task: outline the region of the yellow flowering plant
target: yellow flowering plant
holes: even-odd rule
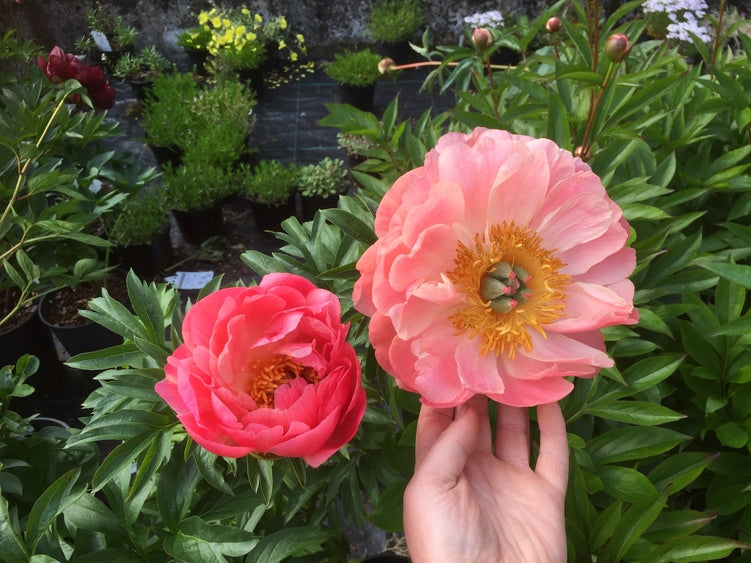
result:
[[[299,62],[307,53],[304,36],[300,33],[295,33],[290,27],[284,15],[268,20],[263,26],[262,33],[269,52],[269,56],[278,60],[284,63],[289,62],[294,64]]]
[[[187,29],[178,36],[178,44],[184,47],[206,51],[214,60],[214,72],[236,71],[261,67],[267,59],[276,60],[283,67],[289,63],[296,66],[307,53],[304,36],[291,30],[285,15],[267,18],[244,7],[225,11],[214,7],[209,10],[200,12],[197,17],[197,26]],[[284,68],[285,72],[292,69]]]

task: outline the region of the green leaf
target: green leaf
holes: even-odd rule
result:
[[[632,395],[650,388],[656,385],[672,375],[684,360],[683,356],[667,354],[646,358],[639,361],[628,368],[623,373],[623,377],[626,381],[628,386],[626,390],[617,393],[618,398]]]
[[[96,351],[82,353],[75,356],[65,363],[71,367],[84,370],[101,371],[126,365],[140,365],[143,361],[143,354],[131,341],[123,344]],[[83,310],[81,312],[82,316],[87,317],[87,311]]]
[[[85,530],[101,532],[111,540],[126,541],[127,535],[120,519],[98,498],[90,494],[83,494],[72,504],[65,509],[64,514],[66,525]]]
[[[246,558],[247,563],[280,563],[288,557],[307,555],[323,551],[323,543],[333,536],[329,530],[318,527],[310,526],[308,527],[292,527],[281,529],[266,536],[256,545]]]
[[[33,505],[26,524],[26,538],[33,551],[47,530],[58,516],[64,511],[67,506],[75,502],[83,494],[82,490],[75,494],[71,493],[81,472],[81,468],[74,468],[65,473],[49,486]]]
[[[121,409],[103,415],[91,420],[79,435],[72,437],[68,444],[75,444],[95,440],[126,440],[143,433],[149,429],[164,428],[176,423],[173,416],[149,411],[134,409]]]
[[[623,561],[626,554],[631,546],[636,542],[662,511],[667,499],[667,491],[658,494],[648,495],[632,505],[624,514],[615,529],[613,535],[602,556],[602,561]]]
[[[29,560],[29,555],[27,547],[21,536],[14,526],[8,508],[8,502],[4,496],[0,495],[0,551],[3,555],[3,559],[9,563],[24,563]]]
[[[605,490],[614,497],[623,499],[628,502],[634,502],[648,495],[653,495],[657,492],[655,488],[649,480],[643,473],[631,468],[613,465],[607,465],[597,469],[597,473],[605,486]]]
[[[402,505],[402,501],[404,493],[408,480],[403,479],[394,483],[385,489],[379,496],[374,511],[367,516],[367,520],[384,530],[389,531],[399,531],[403,530]]]
[[[690,437],[673,430],[657,427],[641,427],[627,426],[605,432],[591,439],[587,445],[586,450],[594,463],[601,465],[611,464],[625,461],[638,460],[660,454],[673,448]]]
[[[621,517],[623,504],[622,500],[617,500],[612,503],[599,514],[594,524],[591,546],[592,550],[598,550],[611,538],[616,527]]]
[[[712,336],[726,335],[730,336],[737,335],[745,335],[751,333],[751,314],[748,314],[725,325],[715,332]]]
[[[674,494],[692,483],[718,455],[702,452],[680,452],[669,457],[657,465],[648,475],[650,480],[659,491],[669,487],[670,494]]]
[[[189,510],[200,475],[195,460],[190,456],[186,462],[174,455],[167,464],[161,468],[157,483],[157,500],[160,513],[165,524],[172,530],[178,527],[183,530],[181,519],[185,517]]]
[[[677,511],[665,512],[661,513],[650,528],[645,533],[644,538],[654,543],[660,543],[686,536],[692,534],[713,520],[715,516],[710,514],[706,514],[695,510],[679,510]]]
[[[730,421],[720,425],[715,431],[718,439],[725,446],[731,448],[743,448],[748,442],[749,437],[748,432],[744,426],[735,421]]]
[[[693,259],[695,263],[705,269],[731,282],[739,285],[747,289],[751,289],[751,266],[735,264],[724,262],[719,262],[710,257],[702,257]]]
[[[209,524],[197,516],[191,516],[179,523],[178,533],[166,537],[164,541],[165,552],[181,561],[198,561],[210,563],[226,563],[225,555],[232,557],[240,557],[249,553],[259,541],[253,534],[232,526]]]
[[[585,413],[611,420],[639,425],[649,426],[665,424],[685,417],[679,413],[659,404],[642,401],[622,400],[602,402],[594,403],[582,411]]]
[[[95,491],[100,489],[121,472],[126,467],[130,467],[138,456],[147,448],[149,447],[154,440],[158,440],[161,430],[147,430],[127,440],[120,444],[111,451],[99,466],[92,480],[92,486]]]
[[[341,229],[343,233],[347,234],[356,240],[363,242],[369,245],[373,244],[377,239],[372,227],[363,222],[360,218],[347,211],[340,209],[329,208],[321,211],[326,219]]]
[[[746,545],[734,540],[720,537],[706,536],[689,536],[674,540],[663,545],[654,550],[644,559],[642,563],[658,563],[668,561],[675,563],[681,563],[722,559],[728,557],[734,550],[748,547]]]
[[[222,472],[216,468],[216,461],[218,456],[202,448],[194,448],[191,453],[196,463],[198,469],[202,477],[214,488],[230,496],[234,494],[232,489],[225,480]]]
[[[745,290],[741,285],[730,282],[723,277],[718,282],[715,294],[715,299],[719,321],[725,325],[738,319],[742,313],[746,294]]]

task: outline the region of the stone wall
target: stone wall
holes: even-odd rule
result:
[[[333,47],[369,43],[365,30],[365,22],[371,0],[215,0],[220,7],[233,8],[244,6],[265,16],[285,15],[294,29],[303,33],[313,55],[330,55]],[[72,50],[74,41],[87,33],[85,18],[86,11],[95,5],[96,0],[19,0],[0,0],[0,31],[15,27],[22,39],[33,39],[47,49],[59,44],[66,50]],[[195,25],[195,14],[212,6],[209,0],[99,0],[110,15],[122,15],[126,22],[139,30],[139,46],[155,45],[168,55],[175,49],[175,37],[180,30]],[[463,17],[474,13],[497,9],[503,12],[534,17],[555,0],[422,0],[433,43],[456,42],[461,33]],[[727,6],[734,6],[743,11],[750,11],[751,0],[730,0]],[[599,0],[605,13],[621,4],[618,0]],[[719,0],[709,0],[710,7],[715,9]]]
[[[293,28],[303,33],[309,46],[315,53],[326,54],[332,46],[368,43],[365,26],[370,0],[358,0],[219,0],[217,5],[228,8],[244,6],[263,15],[285,15]],[[57,44],[67,50],[72,50],[75,39],[86,34],[85,12],[95,4],[95,0],[21,0],[21,4],[14,4],[14,0],[0,0],[0,25],[3,29],[16,28],[23,39],[33,39],[48,49]],[[139,29],[139,45],[155,45],[167,52],[173,49],[176,33],[195,24],[195,13],[210,7],[210,3],[203,0],[101,0],[109,15],[122,15],[125,21]],[[434,41],[456,41],[462,26],[462,19],[467,15],[493,9],[534,16],[547,4],[545,0],[422,0]]]

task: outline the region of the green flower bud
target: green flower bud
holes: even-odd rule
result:
[[[623,61],[630,54],[632,47],[632,43],[629,37],[623,34],[613,34],[605,41],[605,52],[611,61],[618,63]]]

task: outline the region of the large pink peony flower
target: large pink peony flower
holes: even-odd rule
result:
[[[635,266],[635,251],[625,247],[630,227],[590,167],[546,139],[539,139],[479,128],[470,134],[450,133],[440,139],[435,149],[426,155],[425,164],[399,178],[381,201],[374,223],[378,241],[363,254],[357,266],[361,274],[353,295],[356,308],[371,318],[369,332],[380,365],[396,378],[399,387],[421,394],[424,403],[445,408],[460,404],[475,394],[483,394],[506,405],[529,406],[559,400],[573,388],[565,376],[590,377],[613,363],[604,351],[602,326],[637,323],[638,315],[632,304],[634,289],[628,278]]]
[[[255,287],[221,289],[198,301],[186,314],[183,326],[184,343],[171,355],[165,368],[166,378],[156,384],[156,391],[175,411],[191,437],[207,450],[222,456],[238,457],[252,453],[302,458],[316,468],[353,437],[364,414],[366,399],[361,383],[360,365],[353,349],[346,340],[348,326],[341,323],[339,301],[331,292],[318,288],[302,277],[289,274],[269,274]]]

